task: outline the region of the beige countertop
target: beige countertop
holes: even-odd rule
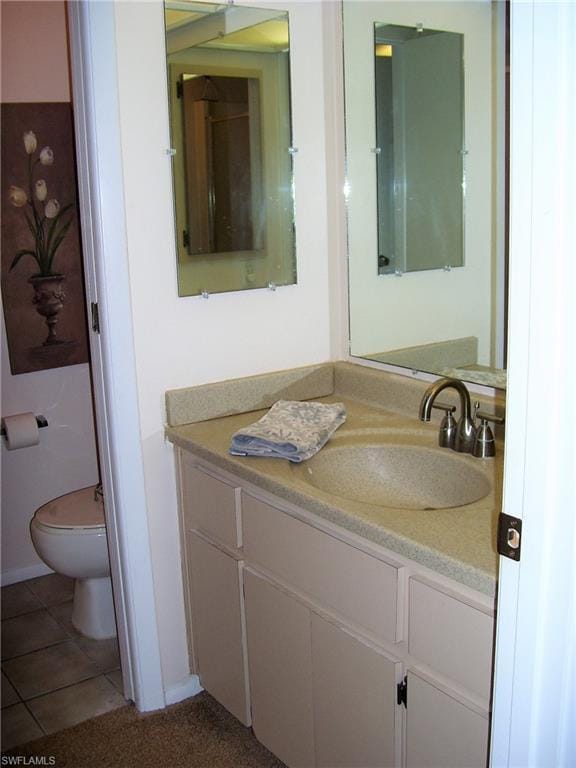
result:
[[[450,453],[459,461],[472,463],[490,478],[494,490],[481,500],[461,507],[435,510],[395,509],[344,499],[316,488],[306,480],[306,463],[294,464],[282,459],[231,456],[229,452],[231,437],[236,431],[260,418],[268,409],[264,409],[166,428],[166,435],[173,443],[224,470],[357,535],[414,561],[430,569],[490,596],[495,594],[498,557],[495,546],[497,521],[501,503],[503,446],[499,443],[497,459],[482,460],[466,455]],[[425,424],[405,414],[346,396],[342,393],[311,398],[319,402],[343,402],[347,410],[347,419],[323,450],[354,440],[363,443],[377,442],[383,433],[392,434],[397,430],[398,441],[436,446],[437,424]]]

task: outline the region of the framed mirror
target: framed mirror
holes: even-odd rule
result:
[[[181,297],[285,285],[296,283],[291,138],[288,13],[281,11],[199,2],[165,2],[165,10],[178,262],[178,290]]]
[[[343,0],[343,24],[346,136],[350,352],[352,356],[497,387],[505,387],[506,273],[505,4],[475,1],[390,3]]]

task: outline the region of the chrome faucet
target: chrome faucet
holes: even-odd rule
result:
[[[476,436],[476,429],[472,416],[470,395],[467,388],[463,382],[456,379],[444,378],[435,382],[426,390],[420,404],[419,415],[420,421],[430,421],[432,408],[434,407],[434,402],[438,394],[445,389],[452,388],[458,392],[460,400],[460,417],[457,423],[454,437],[450,444],[442,441],[443,429],[441,433],[441,444],[450,447],[459,452],[473,453]],[[450,406],[440,406],[447,411],[451,411]]]

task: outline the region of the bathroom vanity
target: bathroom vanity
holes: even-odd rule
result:
[[[501,491],[500,462],[462,457],[466,465],[475,462],[491,486],[485,497],[464,506],[439,509],[395,508],[343,498],[311,484],[305,464],[294,465],[282,460],[229,456],[231,434],[266,411],[252,411],[251,401],[277,397],[279,381],[255,376],[257,396],[248,388],[238,396],[250,412],[240,413],[241,405],[227,403],[220,418],[168,427],[167,436],[175,444],[179,482],[184,581],[191,666],[205,688],[244,724],[252,727],[257,738],[289,766],[458,766],[484,766],[487,761],[496,568],[495,529]],[[438,426],[420,424],[411,414],[424,388],[421,383],[346,364],[302,370],[303,379],[279,386],[282,399],[312,380],[310,399],[345,403],[349,418],[319,455],[341,444],[376,445],[379,441],[433,446]],[[169,402],[169,420],[178,421],[179,406]],[[179,418],[197,418],[193,406]]]

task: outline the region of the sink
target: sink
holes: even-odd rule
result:
[[[474,464],[477,459],[445,449],[409,444],[386,443],[382,444],[358,444],[327,447],[306,462],[297,466],[300,478],[318,489],[346,499],[385,507],[421,510],[432,510],[463,506],[478,501],[489,494],[492,486],[486,474]]]

